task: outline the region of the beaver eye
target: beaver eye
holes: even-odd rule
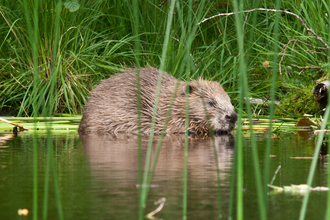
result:
[[[214,107],[215,107],[215,103],[212,99],[212,101],[209,101],[208,104],[209,106]]]

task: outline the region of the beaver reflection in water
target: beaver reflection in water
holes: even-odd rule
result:
[[[79,126],[79,133],[110,133],[115,134],[119,132],[132,133],[137,133],[138,129],[137,116],[137,99],[136,76],[136,69],[130,69],[106,79],[94,89],[86,106],[85,111]],[[189,126],[188,130],[190,134],[203,135],[210,133],[209,123],[215,132],[222,133],[228,133],[234,128],[237,120],[237,115],[229,97],[222,87],[216,82],[199,79],[189,82]],[[187,83],[178,80],[164,71],[162,79],[155,124],[155,133],[161,133],[164,125],[168,110],[170,106],[173,93],[177,91],[172,107],[165,133],[181,133],[185,132],[186,101]],[[156,95],[156,91],[159,74],[159,70],[152,68],[140,68],[140,74],[141,96],[141,115],[142,133],[149,133],[151,130],[152,118]]]

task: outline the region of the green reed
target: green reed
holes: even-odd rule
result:
[[[233,208],[234,204],[235,188],[236,182],[237,184],[237,203],[237,219],[241,219],[243,214],[242,209],[243,211],[242,204],[242,193],[239,191],[243,188],[242,184],[243,170],[242,168],[238,169],[237,167],[238,165],[242,166],[243,159],[241,153],[240,158],[238,158],[237,154],[238,150],[241,150],[242,144],[238,145],[237,143],[241,138],[242,140],[241,129],[241,124],[238,124],[237,130],[236,141],[234,147],[233,159],[232,164],[232,168],[230,184],[230,193],[229,202],[228,215],[228,219],[231,220],[233,219]],[[238,177],[236,174],[238,171],[241,176],[242,177]],[[242,159],[239,163],[238,160],[238,159]],[[237,148],[239,148],[240,145],[240,149]]]
[[[246,22],[243,14],[222,17],[197,25],[201,19],[225,10],[213,5],[213,1],[188,2],[172,1],[161,7],[156,7],[158,1],[131,1],[113,1],[106,3],[99,1],[80,1],[82,7],[74,14],[63,8],[62,1],[45,1],[41,8],[38,0],[21,2],[26,23],[21,22],[19,14],[21,7],[15,8],[8,0],[0,9],[3,16],[9,21],[0,23],[3,30],[7,30],[6,34],[0,33],[4,40],[0,42],[1,64],[0,72],[8,78],[0,78],[3,83],[0,87],[0,107],[10,106],[19,110],[19,115],[51,116],[56,112],[79,113],[88,99],[88,95],[94,84],[120,70],[134,65],[138,68],[145,65],[157,66],[172,73],[177,77],[188,80],[200,77],[219,81],[230,95],[238,110],[240,122],[246,111],[251,124],[252,115],[248,101],[243,107],[244,97],[270,97],[269,120],[276,118],[273,101],[283,95],[275,89],[285,79],[289,83],[295,83],[293,78],[302,81],[301,77],[289,77],[290,70],[286,68],[293,63],[303,65],[322,65],[327,62],[325,57],[316,53],[306,53],[307,46],[297,44],[292,50],[288,50],[283,62],[283,75],[278,75],[279,49],[293,37],[301,39],[306,38],[314,45],[318,45],[314,38],[305,34],[300,21],[294,17],[282,16],[278,13],[266,13],[254,12],[249,15]],[[240,7],[236,0],[233,6],[228,3],[225,11],[229,12],[260,7],[271,8],[285,8],[303,16],[306,23],[322,37],[329,37],[327,24],[324,20],[324,14],[318,12],[326,10],[329,15],[329,7],[325,1],[304,1],[299,5],[291,1],[260,1],[242,1]],[[267,184],[269,180],[271,141],[269,133],[263,173],[261,172],[253,133],[251,129],[251,137],[260,217],[265,220],[267,213]],[[237,171],[237,219],[243,219],[243,151],[241,123],[237,126],[236,141],[237,158],[235,158]],[[139,218],[143,218],[143,213],[149,189],[143,189],[150,184],[156,162],[155,158],[149,175],[150,159],[145,163],[143,179],[141,174],[142,166],[141,134],[139,137],[139,184],[141,188],[139,208]],[[38,161],[37,136],[34,134],[34,219],[37,218]],[[252,77],[258,70],[255,66],[260,67],[260,62],[267,60],[272,60],[270,73],[264,85]],[[187,169],[185,165],[183,211],[184,218],[187,210]],[[308,199],[306,194],[301,213],[301,219],[305,215]],[[220,182],[218,183],[219,193],[219,216],[221,216]],[[188,152],[186,135],[185,144],[185,164]],[[313,159],[309,181],[311,181],[315,162]],[[148,147],[148,158],[150,158],[152,135]],[[160,140],[156,151],[159,155],[161,144]],[[294,69],[292,74],[298,75],[300,70]],[[139,74],[137,74],[137,87],[139,92]],[[44,218],[48,209],[44,204]],[[307,77],[313,74],[305,71]],[[274,125],[270,122],[269,129]]]
[[[325,134],[324,130],[327,128],[327,124],[329,119],[330,109],[330,101],[328,100],[328,102],[321,127],[321,131],[318,135],[318,137],[314,152],[313,159],[311,164],[307,181],[307,186],[312,186],[313,179],[319,157],[319,153],[324,139],[324,134]],[[316,19],[312,19],[311,17],[307,16],[306,20],[310,23],[314,23],[316,28],[315,20],[318,20],[318,24],[321,29],[324,30],[328,29],[327,31],[328,35],[328,42],[330,42],[330,33],[329,29],[327,28],[322,15],[317,11],[324,6],[328,14],[330,11],[330,6],[328,2],[322,1],[315,4],[307,0],[306,6],[302,5],[302,10],[305,12],[311,10],[313,16],[315,15]],[[301,209],[300,211],[299,220],[305,219],[309,197],[310,191],[308,189],[304,196]],[[325,219],[329,219],[330,213],[330,207],[328,203],[326,211]],[[330,135],[328,135],[328,139],[327,143],[329,150],[329,145]],[[328,188],[330,185],[330,179],[328,175]],[[330,94],[330,90],[328,90],[328,98],[329,100]],[[330,198],[330,193],[328,191],[328,202]],[[328,24],[330,23],[330,19],[328,16]],[[328,49],[328,56],[330,56],[330,52]],[[329,171],[330,165],[328,165],[328,174]],[[329,67],[329,61],[328,63],[328,69]]]
[[[34,1],[33,14],[34,26],[32,27],[30,16],[30,12],[27,3],[27,1],[23,1],[24,5],[24,9],[26,22],[28,27],[28,32],[31,43],[33,60],[33,61],[34,80],[36,84],[38,81],[38,64],[37,43],[38,19],[38,1],[36,0]],[[38,155],[37,142],[37,138],[36,131],[33,136],[33,168],[34,166],[33,173],[33,218],[34,220],[38,219]],[[34,105],[34,109],[38,109],[36,105]]]
[[[42,115],[47,116],[51,116],[54,103],[56,103],[54,97],[56,93],[55,88],[55,82],[57,79],[57,68],[55,65],[52,70],[52,74],[50,78],[50,83],[48,91],[50,96],[40,96],[36,94],[45,94],[40,91],[40,83],[43,78],[43,72],[39,70],[39,53],[38,48],[40,43],[38,33],[40,32],[39,25],[39,0],[32,1],[23,1],[25,16],[29,38],[29,43],[32,49],[33,71],[33,77],[32,92],[31,94],[36,96],[32,103],[33,110],[32,115],[35,117],[40,115],[40,109],[42,109]],[[51,121],[47,123],[47,145],[48,149],[46,170],[44,192],[44,196],[43,219],[47,219],[47,209],[49,178],[50,166],[52,169],[56,196],[56,200],[58,205],[59,219],[63,219],[63,214],[60,196],[56,167],[53,159],[51,139]],[[35,128],[33,138],[33,183],[33,219],[38,219],[38,158],[37,135]],[[61,0],[57,2],[55,9],[55,34],[53,55],[52,58],[55,64],[58,58],[57,49],[59,42],[59,33],[60,15],[62,3]],[[37,119],[34,118],[34,127],[37,127]],[[34,21],[32,27],[31,20]],[[31,18],[30,14],[33,14],[32,19]]]
[[[103,11],[109,3],[98,1],[79,1],[82,9],[73,13],[64,8],[62,1],[45,1],[37,5],[37,1],[20,1],[20,4],[13,4],[9,1],[2,1],[0,8],[1,18],[6,22],[1,22],[1,28],[8,32],[1,32],[1,47],[0,51],[1,57],[0,61],[1,65],[0,107],[8,106],[16,109],[18,115],[29,116],[43,114],[44,108],[40,107],[45,103],[52,110],[52,114],[59,112],[76,113],[80,112],[87,101],[89,92],[95,84],[103,78],[120,69],[122,65],[112,62],[122,56],[121,60],[125,62],[126,57],[133,57],[133,53],[126,49],[125,53],[120,53],[121,49],[127,45],[129,37],[122,36],[114,40],[100,27],[104,16]],[[55,102],[51,102],[50,91],[53,85],[56,96]],[[38,81],[31,80],[34,76],[35,68],[39,68]],[[27,23],[21,20],[23,10]],[[103,74],[99,74],[102,69]]]
[[[272,123],[275,113],[275,106],[274,102],[276,99],[275,97],[276,85],[278,69],[277,67],[278,59],[278,55],[279,49],[278,51],[279,29],[279,20],[280,14],[276,13],[274,29],[273,33],[274,39],[273,59],[272,72],[272,82],[270,92],[270,110],[269,121],[270,119],[268,134],[266,149],[265,159],[264,172],[264,178],[263,182],[264,192],[264,198],[266,213],[267,211],[268,192],[268,188],[267,184],[269,183],[270,179],[270,157],[272,144],[271,142],[272,128],[273,124]],[[281,0],[276,0],[276,9],[279,10],[281,5]]]
[[[248,114],[249,121],[252,122],[252,116],[251,112],[250,103],[246,98],[250,97],[249,95],[247,79],[246,68],[244,44],[243,33],[242,29],[244,20],[242,14],[238,12],[243,10],[242,2],[239,6],[237,1],[234,1],[235,23],[236,27],[237,39],[239,49],[240,59],[240,69],[239,67],[240,74],[239,87],[240,99],[240,103],[246,102],[245,103]],[[253,130],[250,124],[251,140],[251,145],[254,164],[256,185],[257,187],[257,194],[259,209],[260,218],[266,220],[266,213],[265,190],[266,186],[262,182],[258,156],[256,143],[255,142]],[[238,150],[237,157],[238,164],[237,169],[238,176],[237,185],[237,219],[243,219],[243,198],[242,194],[243,190],[242,171],[243,168],[242,163],[242,138],[241,129],[239,125],[238,129],[237,136],[238,145],[237,143]],[[239,117],[239,121],[241,120],[242,110],[242,104],[240,104]]]
[[[56,100],[50,106],[53,112],[80,113],[94,85],[114,73],[132,66],[159,66],[161,50],[165,34],[165,20],[169,6],[168,2],[159,8],[159,1],[145,0],[140,2],[140,12],[135,16],[131,1],[91,1],[85,0],[79,1],[81,7],[75,12],[70,12],[56,1],[45,1],[38,5],[38,14],[30,13],[38,18],[33,20],[33,25],[38,21],[38,32],[32,28],[32,22],[23,22],[21,18],[26,12],[21,8],[24,3],[29,8],[34,8],[34,1],[29,0],[14,4],[9,1],[3,1],[0,7],[1,30],[0,37],[0,66],[2,84],[0,84],[0,107],[9,107],[15,109],[20,116],[31,116],[34,110],[32,103],[50,102],[49,95],[50,84],[55,84]],[[186,45],[186,37],[181,34],[181,27],[189,27],[187,7],[175,13],[166,55],[165,69],[179,78],[197,78],[203,74],[204,78],[219,81],[232,96],[235,105],[237,105],[238,66],[236,61],[238,52],[234,16],[226,16],[212,19],[199,25],[191,47],[192,76],[177,70],[184,68]],[[272,84],[272,68],[262,66],[263,61],[272,60],[274,37],[274,20],[276,13],[261,13],[256,11],[249,14],[244,25],[244,35],[249,37],[244,39],[245,53],[247,53],[247,69],[249,81],[251,97],[268,97]],[[295,83],[309,84],[311,80],[304,80],[301,76],[289,77],[287,67],[293,63],[302,66],[306,64],[323,66],[326,62],[326,57],[318,53],[305,53],[309,48],[305,45],[297,44],[288,51],[283,61],[283,76],[279,77],[276,84],[278,86],[284,82],[290,87]],[[317,13],[325,10],[324,1],[305,1],[300,5],[295,2],[282,0],[281,7],[303,16],[307,24],[323,38],[327,35],[324,13]],[[306,35],[299,20],[291,16],[280,16],[279,46],[283,46],[291,38],[307,39],[317,46],[319,41]],[[203,18],[221,12],[233,12],[233,4],[228,1],[206,1],[204,7],[199,9]],[[260,7],[269,8],[276,8],[274,1],[242,1],[245,9]],[[39,82],[32,82],[33,74],[35,50],[38,52]],[[317,74],[305,71],[306,78],[316,78]],[[196,11],[203,1],[197,1],[191,10]],[[276,91],[276,96],[280,97],[285,95],[285,90]],[[135,41],[143,49],[139,52],[135,50]],[[32,47],[31,41],[37,34],[36,45]],[[140,64],[136,63],[135,56],[140,53]],[[56,23],[58,12],[63,22]],[[293,68],[293,74],[298,74],[300,70]],[[137,35],[135,27],[139,27]],[[183,21],[178,18],[183,15]],[[191,18],[197,17],[195,13]],[[263,76],[263,82],[259,81]]]
[[[241,125],[240,122],[237,129],[237,133],[236,137],[237,145],[234,147],[237,147],[237,183],[237,219],[243,219],[243,163],[243,157],[242,153],[243,151],[242,146],[243,148],[242,141]],[[243,72],[245,71],[245,67],[244,58],[241,57],[239,62],[240,64],[240,68],[239,70],[241,74],[240,73],[239,84],[239,97],[240,101],[239,102],[238,121],[241,121],[243,107],[244,93]],[[236,14],[235,17],[237,33],[238,44],[240,48],[240,54],[244,54],[243,43],[242,33],[241,28],[241,16],[238,14]],[[234,5],[235,11],[236,12],[240,10],[237,1],[234,1]]]
[[[155,98],[156,96],[155,104],[152,116],[152,124],[150,134],[147,151],[143,177],[141,188],[142,186],[142,189],[140,195],[140,203],[139,201],[141,211],[139,211],[139,219],[143,219],[143,212],[145,205],[147,197],[147,188],[150,186],[147,186],[149,171],[150,162],[151,156],[152,145],[154,136],[154,129],[156,118],[157,110],[159,99],[161,84],[165,61],[165,57],[167,50],[168,42],[169,40],[170,30],[172,23],[173,13],[174,9],[175,1],[172,1],[171,4],[170,9],[168,13],[168,17],[166,26],[166,30],[165,37],[163,45],[163,50],[161,58],[161,63],[159,76],[156,91],[156,93]]]
[[[141,47],[140,49],[139,34],[139,25],[140,21],[139,16],[139,9],[138,2],[139,1],[135,0],[133,2],[133,11],[134,19],[131,19],[132,24],[133,28],[133,33],[135,36],[134,47],[136,52],[135,55],[135,60],[137,71],[136,77],[137,97],[137,115],[138,137],[138,183],[140,187],[138,188],[139,192],[139,219],[142,219],[143,213],[145,206],[144,202],[142,198],[143,177],[142,162],[142,143],[141,122],[141,95],[140,74],[140,53]],[[144,193],[147,194],[147,192]]]
[[[325,219],[330,219],[330,202],[327,202],[327,210]],[[329,175],[330,169],[330,164],[328,161],[328,167],[327,165],[328,173],[328,188],[330,189],[330,174]],[[328,154],[330,151],[330,132],[328,132],[327,139],[328,137],[327,144]],[[330,109],[330,99],[329,101],[330,94],[330,90],[328,90],[328,100],[327,109]],[[328,193],[327,198],[328,201],[330,201],[330,195],[330,191],[329,189]],[[324,5],[327,5],[327,11],[329,12],[330,7],[330,3]],[[328,42],[330,42],[330,34],[329,32],[328,35]],[[330,15],[328,18],[328,25],[330,22]],[[328,56],[330,56],[330,49],[328,52]],[[328,123],[328,121],[324,122],[327,123]],[[330,32],[330,30],[328,31]]]
[[[324,133],[325,133],[324,130],[326,127],[327,122],[329,117],[330,112],[329,103],[328,106],[325,112],[323,120],[324,120],[321,127],[322,133],[321,131],[318,137],[316,145],[314,152],[313,159],[311,163],[311,164],[307,181],[307,185],[310,187],[311,187],[315,171],[317,163],[318,162],[320,149],[323,141]],[[299,220],[301,220],[305,219],[305,218],[307,207],[309,196],[310,190],[307,190],[304,196],[302,206],[300,212]]]
[[[327,39],[327,43],[330,42],[330,34],[329,29],[327,26],[330,21],[329,15],[327,21],[327,25],[324,18],[324,13],[329,14],[330,10],[330,6],[328,2],[322,0],[315,3],[311,1],[306,1],[306,3],[302,5],[302,11],[305,13],[309,12],[305,19],[310,24],[316,29],[321,29],[318,31],[322,31],[328,34]],[[330,103],[329,100],[323,117],[323,121],[321,127],[322,132],[319,133],[317,141],[314,152],[313,159],[311,163],[308,177],[307,181],[307,185],[311,187],[319,156],[319,154],[324,137],[324,130],[327,126],[329,118],[330,110]],[[305,219],[307,208],[309,198],[310,190],[308,190],[304,196],[300,212],[299,219],[301,220]],[[324,219],[329,219],[330,213],[329,209],[330,207],[328,203],[326,214],[326,218]],[[330,51],[328,50],[326,55],[330,56]],[[329,60],[327,63],[327,69],[329,69]],[[330,91],[328,91],[328,100],[330,96]],[[328,191],[328,201],[330,198],[330,194]],[[319,11],[324,11],[320,14]],[[328,185],[329,187],[329,180]],[[329,149],[329,143],[328,146]],[[328,171],[329,173],[329,168]]]

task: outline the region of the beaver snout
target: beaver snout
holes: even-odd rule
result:
[[[235,124],[237,120],[237,114],[234,110],[230,115],[226,115],[225,118],[227,121],[232,123]]]

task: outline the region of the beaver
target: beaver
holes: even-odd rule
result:
[[[237,119],[237,115],[229,97],[219,83],[214,81],[207,81],[202,79],[190,81],[189,83],[179,80],[167,73],[163,72],[160,90],[159,102],[156,111],[156,117],[154,129],[156,134],[160,134],[164,127],[165,133],[185,133],[185,121],[187,101],[187,92],[189,92],[189,123],[188,132],[191,134],[201,135],[210,134],[210,126],[215,132],[226,133],[231,131],[235,126]],[[79,133],[110,133],[114,134],[123,132],[134,133],[138,133],[138,113],[137,96],[136,69],[130,69],[106,79],[94,89],[85,108],[83,116],[78,129]],[[152,119],[156,97],[157,84],[159,76],[159,70],[154,68],[140,68],[141,129],[142,133],[151,133]],[[165,129],[164,126],[169,108],[171,112]]]

